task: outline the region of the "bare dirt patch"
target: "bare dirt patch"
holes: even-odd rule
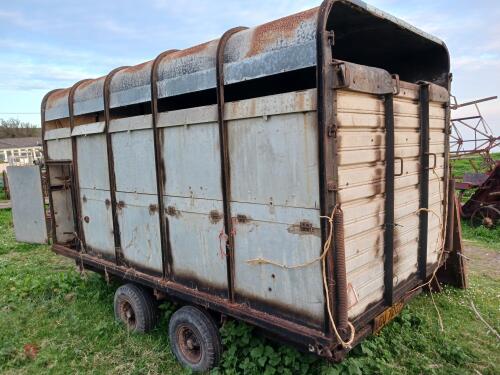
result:
[[[476,274],[484,276],[488,276],[497,280],[500,280],[500,251],[477,246],[466,242],[464,245],[464,250],[465,254],[469,260],[467,263],[470,271]]]

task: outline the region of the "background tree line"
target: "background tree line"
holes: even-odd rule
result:
[[[28,122],[23,122],[18,119],[10,118],[12,119],[0,119],[0,138],[11,138],[34,137],[41,137],[41,129],[35,125]]]

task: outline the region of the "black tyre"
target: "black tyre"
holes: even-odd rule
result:
[[[119,287],[115,293],[114,302],[114,310],[116,319],[123,322],[130,331],[141,333],[147,332],[154,328],[158,321],[159,317],[159,313],[158,304],[150,290],[134,284],[126,284]]]
[[[182,365],[196,372],[204,372],[210,370],[218,364],[222,351],[222,347],[221,340],[218,328],[214,320],[207,312],[192,306],[185,306],[175,312],[172,316],[169,323],[169,333],[170,343],[173,353]]]

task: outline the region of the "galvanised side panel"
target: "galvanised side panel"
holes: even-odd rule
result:
[[[260,309],[272,306],[277,312],[294,318],[310,326],[321,326],[324,316],[324,297],[321,262],[296,269],[284,269],[274,265],[250,264],[249,260],[261,258],[290,266],[306,263],[319,257],[322,251],[321,246],[320,226],[317,135],[317,117],[314,111],[302,113],[287,113],[228,121],[232,199],[231,207],[235,228],[235,292],[238,299]],[[301,223],[312,226],[307,230],[301,229]]]
[[[47,151],[49,160],[72,160],[72,147],[70,138],[59,138],[61,139],[50,140],[46,142]]]
[[[124,192],[147,194],[157,194],[156,172],[155,165],[153,132],[152,129],[112,133],[111,137],[112,141],[114,164],[116,184],[117,191]]]
[[[114,257],[115,251],[113,232],[113,220],[111,206],[111,198],[109,190],[100,190],[84,188],[80,188],[81,200],[81,206],[82,224],[88,250],[91,250],[96,253],[104,255],[108,257]]]
[[[165,184],[165,190],[169,196],[222,200],[219,135],[217,122],[199,124],[188,124],[184,126],[166,127],[161,130],[163,138],[163,154],[167,178]]]
[[[231,192],[233,201],[306,208],[319,208],[319,189],[316,112],[296,113],[233,120],[228,122],[230,159],[231,167]]]
[[[8,166],[7,170],[9,181],[15,235],[18,242],[39,243],[47,243],[48,239],[45,217],[44,201],[41,183],[40,166],[24,166],[20,167]]]
[[[117,206],[117,212],[120,231],[122,250],[125,262],[130,264],[131,266],[148,270],[161,274],[163,269],[159,221],[158,203],[158,199],[156,195],[151,195],[131,193],[116,192]]]
[[[221,237],[224,229],[220,161],[219,131],[217,122],[206,122],[204,123],[189,123],[184,126],[168,126],[161,129],[163,140],[163,148],[162,152],[165,164],[166,175],[165,190],[167,194],[165,204],[168,216],[170,241],[173,264],[173,278],[193,288],[207,288],[224,293],[227,289],[227,264],[225,256],[225,240]]]
[[[225,255],[225,239],[223,235],[224,228],[223,213],[223,205],[221,200],[193,199],[189,198],[165,197],[165,207],[167,207],[171,248],[173,263],[173,276],[175,280],[197,289],[211,289],[215,292],[225,292],[227,288],[227,263]],[[217,214],[211,216],[210,213]]]
[[[80,189],[96,189],[110,191],[109,183],[108,160],[106,138],[106,134],[95,134],[94,135],[78,136],[77,140],[78,176]]]
[[[260,308],[254,305],[256,301],[269,306],[273,306],[284,315],[292,315],[306,325],[320,327],[323,321],[325,304],[321,262],[319,261],[305,267],[294,269],[287,269],[267,264],[253,264],[248,261],[260,258],[289,266],[304,264],[321,256],[320,215],[319,209],[307,209],[232,202],[231,209],[234,217],[246,217],[245,221],[235,221],[235,291],[238,301],[247,302],[251,307]],[[311,230],[306,232],[300,230],[301,221],[306,221],[312,225]]]

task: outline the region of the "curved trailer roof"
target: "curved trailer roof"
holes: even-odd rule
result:
[[[334,56],[339,59],[382,68],[400,74],[401,78],[409,81],[426,80],[446,87],[448,82],[449,60],[447,48],[442,41],[388,14],[357,0],[325,0],[332,3],[326,28],[335,32]],[[224,52],[224,84],[228,85],[316,66],[316,36],[319,11],[318,7],[252,28],[239,30],[228,39]],[[155,76],[158,99],[177,96],[216,88],[216,60],[218,39],[183,50],[173,50],[160,54],[156,60],[152,60],[132,67],[126,67],[113,71],[109,84],[109,108],[117,108],[151,101],[151,82],[153,65],[157,66]],[[44,122],[70,117],[68,98],[73,97],[73,116],[98,113],[104,111],[104,87],[106,76],[97,79],[81,81],[70,88],[55,90],[47,94],[42,104]]]

